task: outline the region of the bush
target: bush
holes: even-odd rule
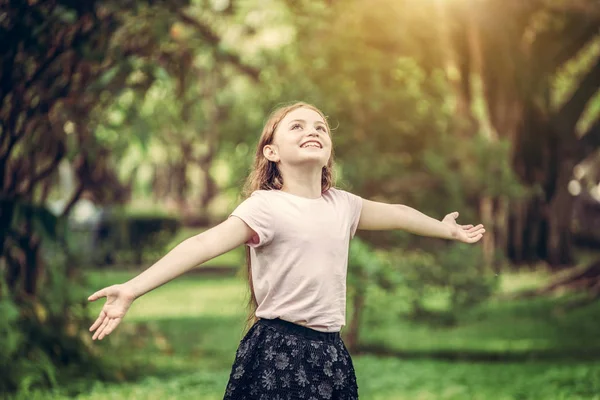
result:
[[[351,312],[349,325],[345,335],[346,343],[351,350],[355,350],[359,342],[360,327],[361,327],[369,289],[375,286],[390,291],[394,290],[401,280],[400,276],[393,270],[383,263],[379,253],[374,250],[370,245],[356,237],[350,244],[348,267],[348,276],[347,280],[350,297]]]
[[[388,285],[392,294],[397,298],[403,299],[407,306],[405,313],[408,317],[418,321],[426,321],[445,324],[453,324],[457,322],[458,315],[488,299],[495,289],[496,281],[484,266],[483,256],[479,247],[460,243],[451,244],[445,251],[435,254],[418,251],[391,251],[383,255],[390,270],[402,276],[401,280],[396,277],[393,285]]]
[[[27,394],[32,389],[46,387],[57,387],[61,377],[84,376],[94,378],[113,379],[112,372],[98,356],[94,354],[91,343],[91,336],[87,329],[90,324],[87,314],[83,287],[73,279],[67,279],[65,267],[59,264],[49,264],[45,275],[44,290],[36,297],[14,297],[3,282],[0,298],[0,382],[0,393],[16,392]]]
[[[138,265],[149,259],[154,260],[165,253],[172,237],[179,229],[181,225],[177,218],[164,215],[116,213],[101,221],[97,229],[95,244],[96,261],[100,264],[125,263],[134,263]]]

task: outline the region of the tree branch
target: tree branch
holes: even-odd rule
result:
[[[598,119],[583,136],[579,139],[578,144],[578,162],[581,162],[599,148],[600,148],[600,119]]]
[[[68,215],[71,210],[77,202],[83,193],[85,188],[85,187],[84,183],[80,181],[72,197],[67,204],[63,210],[60,217],[64,217]]]
[[[595,64],[581,81],[578,87],[570,98],[554,116],[553,121],[555,125],[559,128],[559,136],[565,137],[574,133],[575,127],[584,111],[588,102],[596,93],[600,85],[600,57],[598,57]]]
[[[596,36],[600,33],[600,29],[597,21],[588,21],[588,23],[582,25],[567,43],[556,51],[556,52],[550,59],[554,66],[554,70],[560,68],[563,64],[571,59]]]
[[[222,39],[208,27],[196,19],[190,16],[180,9],[176,10],[176,14],[181,20],[183,22],[191,26],[210,44],[216,49],[215,56],[219,60],[233,64],[236,67],[242,72],[252,78],[253,80],[258,81],[260,72],[259,70],[246,64],[240,59],[239,55],[228,52],[222,50],[218,50],[218,47]]]
[[[48,177],[51,173],[55,171],[59,163],[65,155],[66,151],[64,144],[61,142],[57,144],[58,148],[52,161],[48,165],[35,175],[32,178],[27,184],[26,189],[22,195],[28,194],[33,188],[36,183]]]

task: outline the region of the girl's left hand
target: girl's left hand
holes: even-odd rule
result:
[[[485,230],[482,224],[475,226],[471,225],[460,225],[456,223],[456,219],[459,215],[459,212],[454,212],[447,215],[443,218],[442,222],[450,227],[452,239],[457,240],[461,242],[468,243],[475,243],[479,241],[482,237],[485,231]]]

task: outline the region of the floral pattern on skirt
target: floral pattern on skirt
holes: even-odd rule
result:
[[[289,400],[294,399],[317,400],[351,400],[358,399],[358,390],[355,373],[351,358],[341,338],[338,333],[323,333],[279,320],[259,320],[248,332],[240,343],[231,372],[225,395],[224,400]]]

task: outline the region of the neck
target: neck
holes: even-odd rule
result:
[[[282,168],[281,172],[284,184],[281,190],[283,191],[297,196],[314,199],[321,197],[322,193],[321,190],[322,186],[321,182],[322,176],[322,168],[309,170],[297,169],[286,169]]]

